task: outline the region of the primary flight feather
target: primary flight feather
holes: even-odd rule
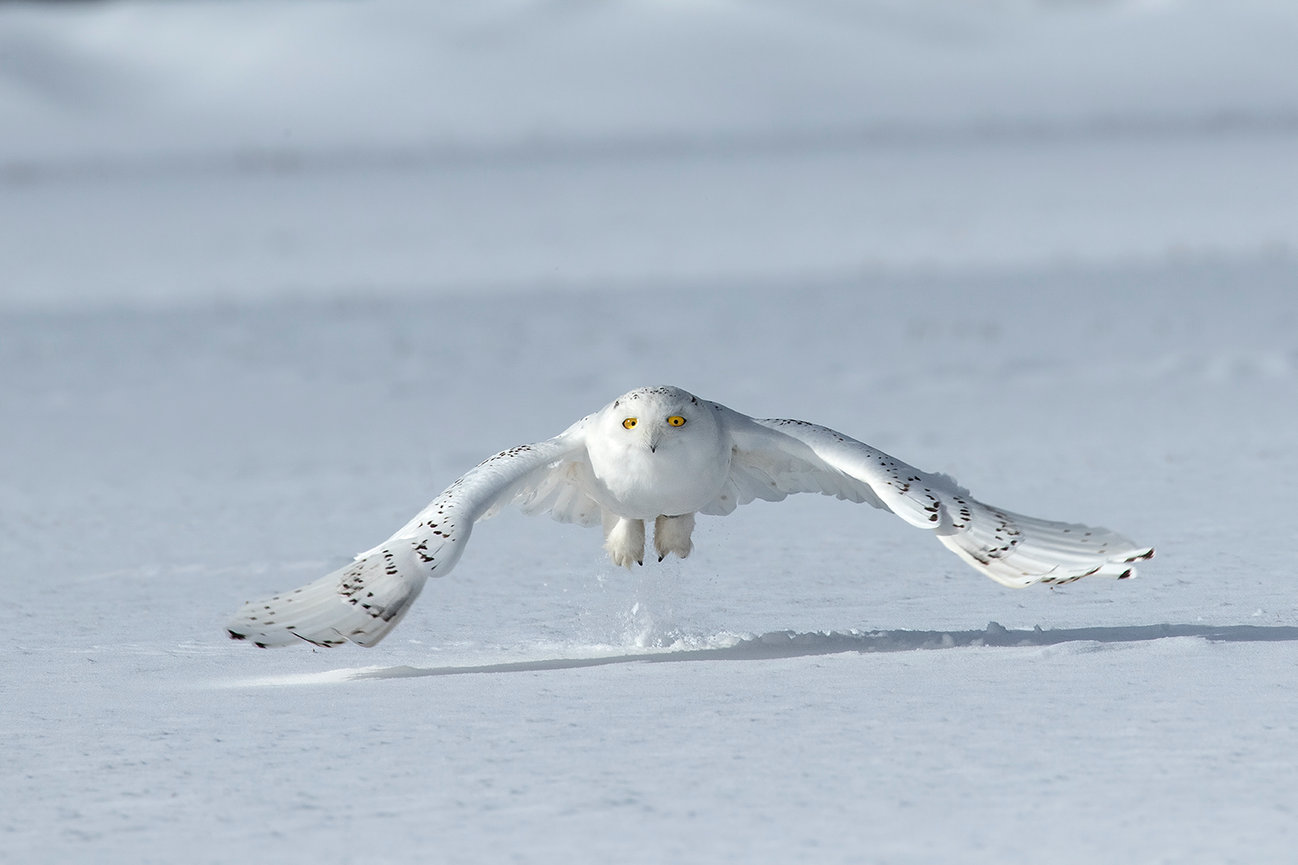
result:
[[[926,473],[832,429],[802,421],[752,418],[672,386],[634,389],[551,439],[502,451],[464,474],[385,542],[357,556],[353,563],[301,588],[242,606],[228,626],[229,635],[265,647],[307,643],[328,647],[349,641],[373,647],[401,620],[429,577],[446,575],[458,560],[475,522],[512,503],[528,514],[548,513],[559,521],[603,526],[606,550],[616,565],[644,563],[647,522],[652,522],[656,556],[689,555],[696,514],[724,515],[757,498],[775,502],[797,492],[817,492],[891,511],[910,524],[934,532],[938,540],[975,569],[1008,587],[1067,583],[1087,576],[1132,577],[1135,562],[1152,557],[1154,551],[1106,529],[1030,518],[979,502],[947,475]]]

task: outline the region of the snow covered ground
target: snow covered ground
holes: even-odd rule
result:
[[[0,10],[0,572],[12,609],[0,666],[0,860],[19,862],[769,862],[1289,862],[1298,840],[1298,553],[1285,493],[1298,471],[1298,21],[1288,3],[758,2],[516,3],[6,3]],[[624,573],[603,560],[598,532],[507,513],[480,527],[454,575],[430,585],[404,623],[376,650],[259,651],[223,638],[224,618],[245,599],[308,581],[383,538],[462,471],[500,448],[549,436],[628,388],[673,382],[749,414],[815,419],[964,483],[982,499],[1030,514],[1109,525],[1159,549],[1138,580],[1012,592],[976,575],[923,533],[871,508],[805,496],[700,521],[694,556]]]

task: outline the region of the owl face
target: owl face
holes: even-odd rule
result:
[[[669,387],[637,389],[617,399],[605,410],[606,420],[615,436],[619,436],[627,446],[647,448],[650,453],[657,453],[660,448],[669,448],[696,435],[698,426],[708,426],[707,421],[714,421],[711,411],[694,396],[677,388]]]

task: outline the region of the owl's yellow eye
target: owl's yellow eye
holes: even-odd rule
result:
[[[678,427],[682,426],[686,423],[686,419],[680,416],[670,416],[667,420],[670,425],[674,427]]]
[[[634,417],[628,417],[623,421],[622,425],[627,429],[633,429],[637,424],[638,420]]]

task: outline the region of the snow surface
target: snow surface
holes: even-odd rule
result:
[[[1286,493],[1298,468],[1298,15],[1287,2],[530,2],[9,4],[0,9],[0,578],[13,610],[0,664],[0,862],[983,862],[1285,863],[1298,845],[1298,557]],[[834,426],[928,470],[950,472],[982,499],[1037,516],[1105,524],[1159,549],[1138,580],[1014,592],[977,576],[924,534],[876,510],[806,495],[701,521],[691,559],[620,572],[604,561],[597,532],[507,513],[479,527],[455,574],[430,584],[404,623],[376,650],[260,651],[224,639],[223,621],[244,599],[309,581],[386,536],[464,469],[501,448],[551,435],[627,388],[671,382],[750,414],[801,417]]]

